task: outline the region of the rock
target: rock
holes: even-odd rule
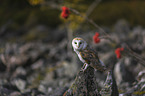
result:
[[[127,40],[129,32],[130,32],[130,27],[127,21],[126,21],[122,19],[118,21],[114,26],[114,31],[116,35],[117,33],[117,36],[119,40],[118,39],[119,42],[117,43]]]
[[[54,73],[55,75],[54,71],[49,71],[51,72],[47,72],[46,77],[45,75],[44,81],[47,81],[52,82],[54,79]],[[50,70],[51,70],[51,69],[50,68]]]
[[[52,96],[63,96],[64,93],[67,89],[67,87],[58,87],[60,88],[56,88],[53,93],[54,94],[49,95]]]
[[[119,85],[124,82],[129,82],[130,84],[134,82],[135,81],[135,77],[133,76],[132,71],[131,73],[125,65],[124,59],[123,59],[121,60],[115,65],[114,72],[117,84],[118,85]]]
[[[23,95],[21,96],[45,96],[45,94],[41,92],[36,88],[31,88],[33,89],[27,90],[21,94]]]
[[[22,96],[20,92],[14,91],[16,92],[13,92],[9,95],[12,96]]]
[[[1,87],[0,90],[0,96],[8,96],[12,91],[6,88]]]
[[[138,83],[135,87],[138,89],[140,90],[138,91],[145,91],[145,71],[144,70],[139,72],[137,77]]]
[[[103,54],[100,55],[100,60],[102,60],[104,62],[105,66],[108,66],[106,67],[111,69],[117,62],[117,59],[113,51],[110,52],[107,52]]]
[[[58,64],[62,66],[56,70],[56,73],[59,78],[61,78],[65,76],[70,77],[74,77],[77,73],[78,69],[78,65],[74,63],[71,63],[67,61],[63,61]]]
[[[47,88],[46,86],[41,83],[40,83],[38,87],[38,89],[40,92],[47,93],[47,92],[48,90],[48,92],[49,93],[53,92],[52,91],[52,88],[51,87],[49,88],[48,89],[47,91]]]
[[[51,30],[47,27],[43,25],[39,25],[34,27],[28,30],[30,31],[28,32],[21,37],[22,40],[29,41],[40,40],[46,38],[48,38],[49,35],[51,35],[51,31],[53,30]],[[50,36],[50,37],[51,37],[52,36]]]
[[[138,73],[137,80],[140,81],[145,81],[145,71],[141,71]]]
[[[21,79],[15,79],[11,81],[13,85],[14,85],[21,91],[25,90],[26,86],[26,81]]]
[[[0,58],[0,72],[4,72],[6,69],[6,64],[5,66],[2,62]]]
[[[86,95],[89,96],[100,96],[100,95],[98,91],[97,84],[94,79],[95,79],[94,74],[94,70],[93,68],[89,66],[85,71],[86,72],[81,71],[78,73],[74,82],[71,86],[63,95],[64,96],[78,96],[82,95],[82,96]]]
[[[2,84],[0,87],[0,96],[8,96],[12,93],[15,92],[19,92],[19,89],[15,86],[10,83],[5,83],[7,84]]]
[[[24,65],[28,60],[29,59],[28,56],[24,55],[14,55],[16,56],[4,55],[5,54],[1,55],[1,60],[2,60],[4,64],[8,66],[8,65],[12,66],[17,65]]]
[[[35,63],[31,65],[32,70],[36,70],[41,68],[43,66],[44,62],[45,61],[41,59],[35,62]]]
[[[121,95],[124,96],[130,95],[133,96],[144,96],[145,92],[144,94],[145,90],[145,71],[143,70],[142,72],[141,70],[138,74],[137,79],[137,83],[136,81],[130,89],[127,89],[129,90],[125,92]]]
[[[13,73],[11,78],[19,78],[27,80],[26,79],[26,73],[27,75],[26,69],[25,69],[22,67],[17,67],[14,73]]]
[[[114,77],[114,73],[111,71],[109,71],[107,75],[106,82],[105,80],[104,86],[101,90],[100,94],[101,92],[101,96],[119,96],[119,94],[117,86],[116,81]]]

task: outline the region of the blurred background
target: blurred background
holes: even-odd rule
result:
[[[117,82],[119,88],[119,92],[124,93],[128,89],[132,87],[134,82],[137,80],[137,74],[145,68],[132,58],[130,57],[126,57],[118,60],[116,57],[114,52],[115,48],[120,47],[124,42],[128,44],[133,50],[144,58],[145,56],[145,0],[1,0],[0,7],[0,95],[4,96],[19,96],[28,96],[30,95],[35,96],[39,95],[40,96],[48,95],[60,96],[67,90],[74,80],[76,75],[80,69],[83,64],[79,60],[73,50],[71,45],[71,41],[74,37],[78,36],[84,38],[89,44],[93,48],[98,51],[100,59],[104,62],[106,66],[110,66],[115,65],[115,74]],[[68,8],[72,8],[79,11],[82,16],[86,16],[91,19],[102,28],[108,34],[118,43],[113,45],[109,40],[101,39],[101,42],[99,44],[95,44],[92,37],[94,36],[95,32],[99,32],[103,37],[104,35],[100,30],[96,28],[84,19],[72,12],[71,12],[69,17],[65,19],[61,17],[61,6],[67,6]],[[95,76],[100,77],[95,80],[99,82],[99,86],[103,86],[102,85],[106,77],[105,75],[101,75],[102,73],[98,72]]]

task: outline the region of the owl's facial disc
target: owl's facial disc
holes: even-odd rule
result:
[[[74,42],[76,49],[81,49],[82,47],[82,41],[78,40],[76,41],[74,41]]]
[[[79,38],[75,39],[77,38],[73,39],[72,43],[74,50],[81,50],[85,48],[86,47],[86,43],[83,39]]]

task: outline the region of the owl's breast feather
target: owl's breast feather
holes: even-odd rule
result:
[[[87,63],[82,56],[81,52],[79,52],[78,55],[79,58],[83,63]]]

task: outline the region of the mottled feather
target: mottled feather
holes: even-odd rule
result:
[[[106,67],[101,64],[100,59],[99,61],[98,53],[87,46],[85,49],[80,51],[80,54],[82,57],[86,62],[88,64],[94,68],[100,71],[105,71],[106,69]]]
[[[72,45],[74,49],[74,50],[77,54],[79,58],[84,64],[85,65],[86,65],[84,69],[82,70],[85,70],[86,69],[88,65],[100,71],[105,71],[106,69],[106,68],[103,63],[99,60],[98,53],[89,47],[89,46],[86,41],[79,37],[75,38],[72,40]]]

